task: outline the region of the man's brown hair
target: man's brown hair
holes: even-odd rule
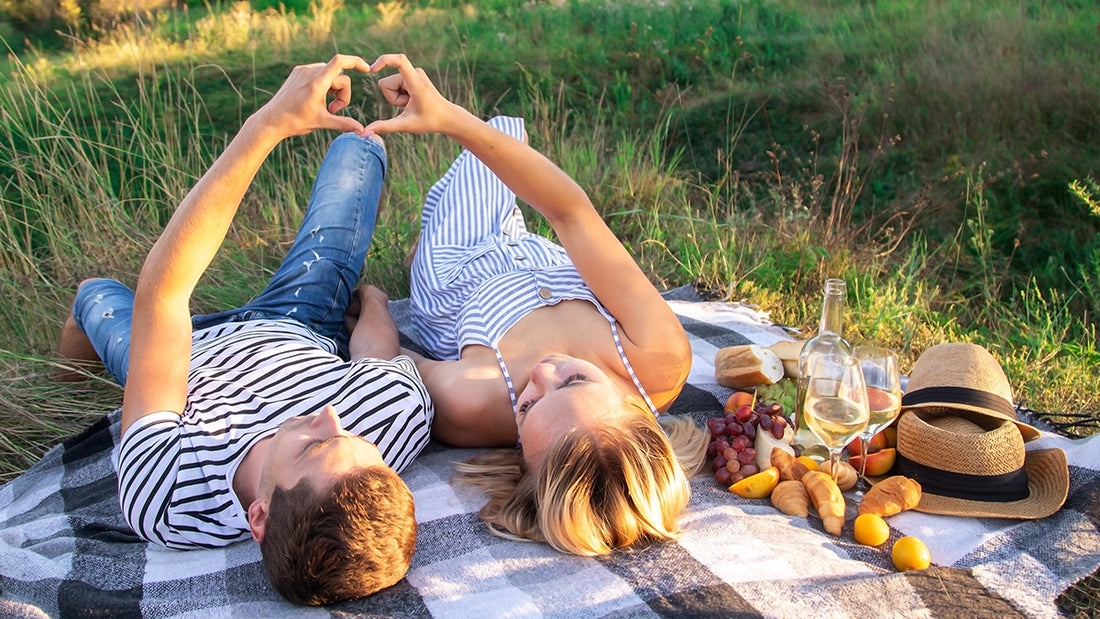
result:
[[[305,479],[291,489],[275,488],[270,502],[265,534],[260,546],[266,572],[275,589],[289,601],[301,605],[322,605],[366,596],[399,582],[408,569],[416,544],[416,526],[412,496],[407,486],[395,472],[385,467],[375,466],[354,471],[337,480],[328,493],[319,493]]]

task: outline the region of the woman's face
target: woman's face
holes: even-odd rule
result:
[[[537,467],[549,446],[570,429],[577,426],[587,427],[612,422],[625,408],[620,406],[623,396],[606,375],[594,365],[581,359],[552,353],[534,365],[528,385],[517,398],[516,422],[527,465]]]

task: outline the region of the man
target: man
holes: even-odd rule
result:
[[[411,492],[396,474],[426,445],[434,410],[413,362],[400,353],[397,330],[387,310],[387,295],[372,287],[355,288],[373,231],[386,161],[383,144],[354,119],[336,114],[350,103],[351,82],[344,70],[371,71],[360,57],[337,55],[329,63],[297,66],[273,98],[245,121],[239,133],[184,199],[145,260],[135,292],[110,279],[82,282],[58,347],[65,356],[101,359],[124,388],[120,442],[115,453],[122,510],[135,532],[149,541],[179,549],[228,545],[251,536],[260,543],[266,570],[277,591],[298,604],[324,604],[364,596],[398,582],[407,570],[415,546],[416,528]],[[188,302],[197,282],[213,258],[255,173],[280,141],[319,129],[349,131],[334,141],[318,174],[308,209],[292,249],[266,289],[242,308],[191,319]]]

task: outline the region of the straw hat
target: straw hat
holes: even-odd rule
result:
[[[1018,420],[1008,380],[999,362],[983,347],[969,343],[943,343],[931,347],[922,354],[914,365],[902,402],[902,411],[933,407],[946,407],[957,411],[960,416],[973,419],[980,417],[1009,420],[1016,424],[1025,442],[1040,437],[1040,431],[1032,426]]]
[[[1069,486],[1069,473],[1065,453],[1057,448],[1025,451],[1022,435],[1009,420],[988,416],[969,419],[958,416],[957,411],[945,408],[929,408],[903,412],[898,421],[897,460],[892,472],[910,477],[922,485],[921,498],[916,510],[929,513],[964,516],[1030,519],[1044,518],[1058,511],[1066,500]]]

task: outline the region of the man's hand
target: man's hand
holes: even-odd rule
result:
[[[398,116],[388,120],[377,120],[366,126],[366,132],[381,134],[400,132],[419,134],[442,132],[449,128],[455,111],[462,110],[442,96],[422,69],[414,67],[404,54],[387,54],[379,57],[370,67],[370,71],[376,72],[386,68],[396,68],[399,72],[380,79],[378,83],[383,95],[391,104],[404,109]]]
[[[336,54],[329,62],[296,66],[275,95],[256,113],[267,126],[277,128],[286,136],[303,135],[317,129],[331,129],[347,132],[364,133],[364,127],[358,120],[337,114],[351,102],[351,78],[343,72],[352,69],[368,74],[372,69],[363,59],[357,56]]]

